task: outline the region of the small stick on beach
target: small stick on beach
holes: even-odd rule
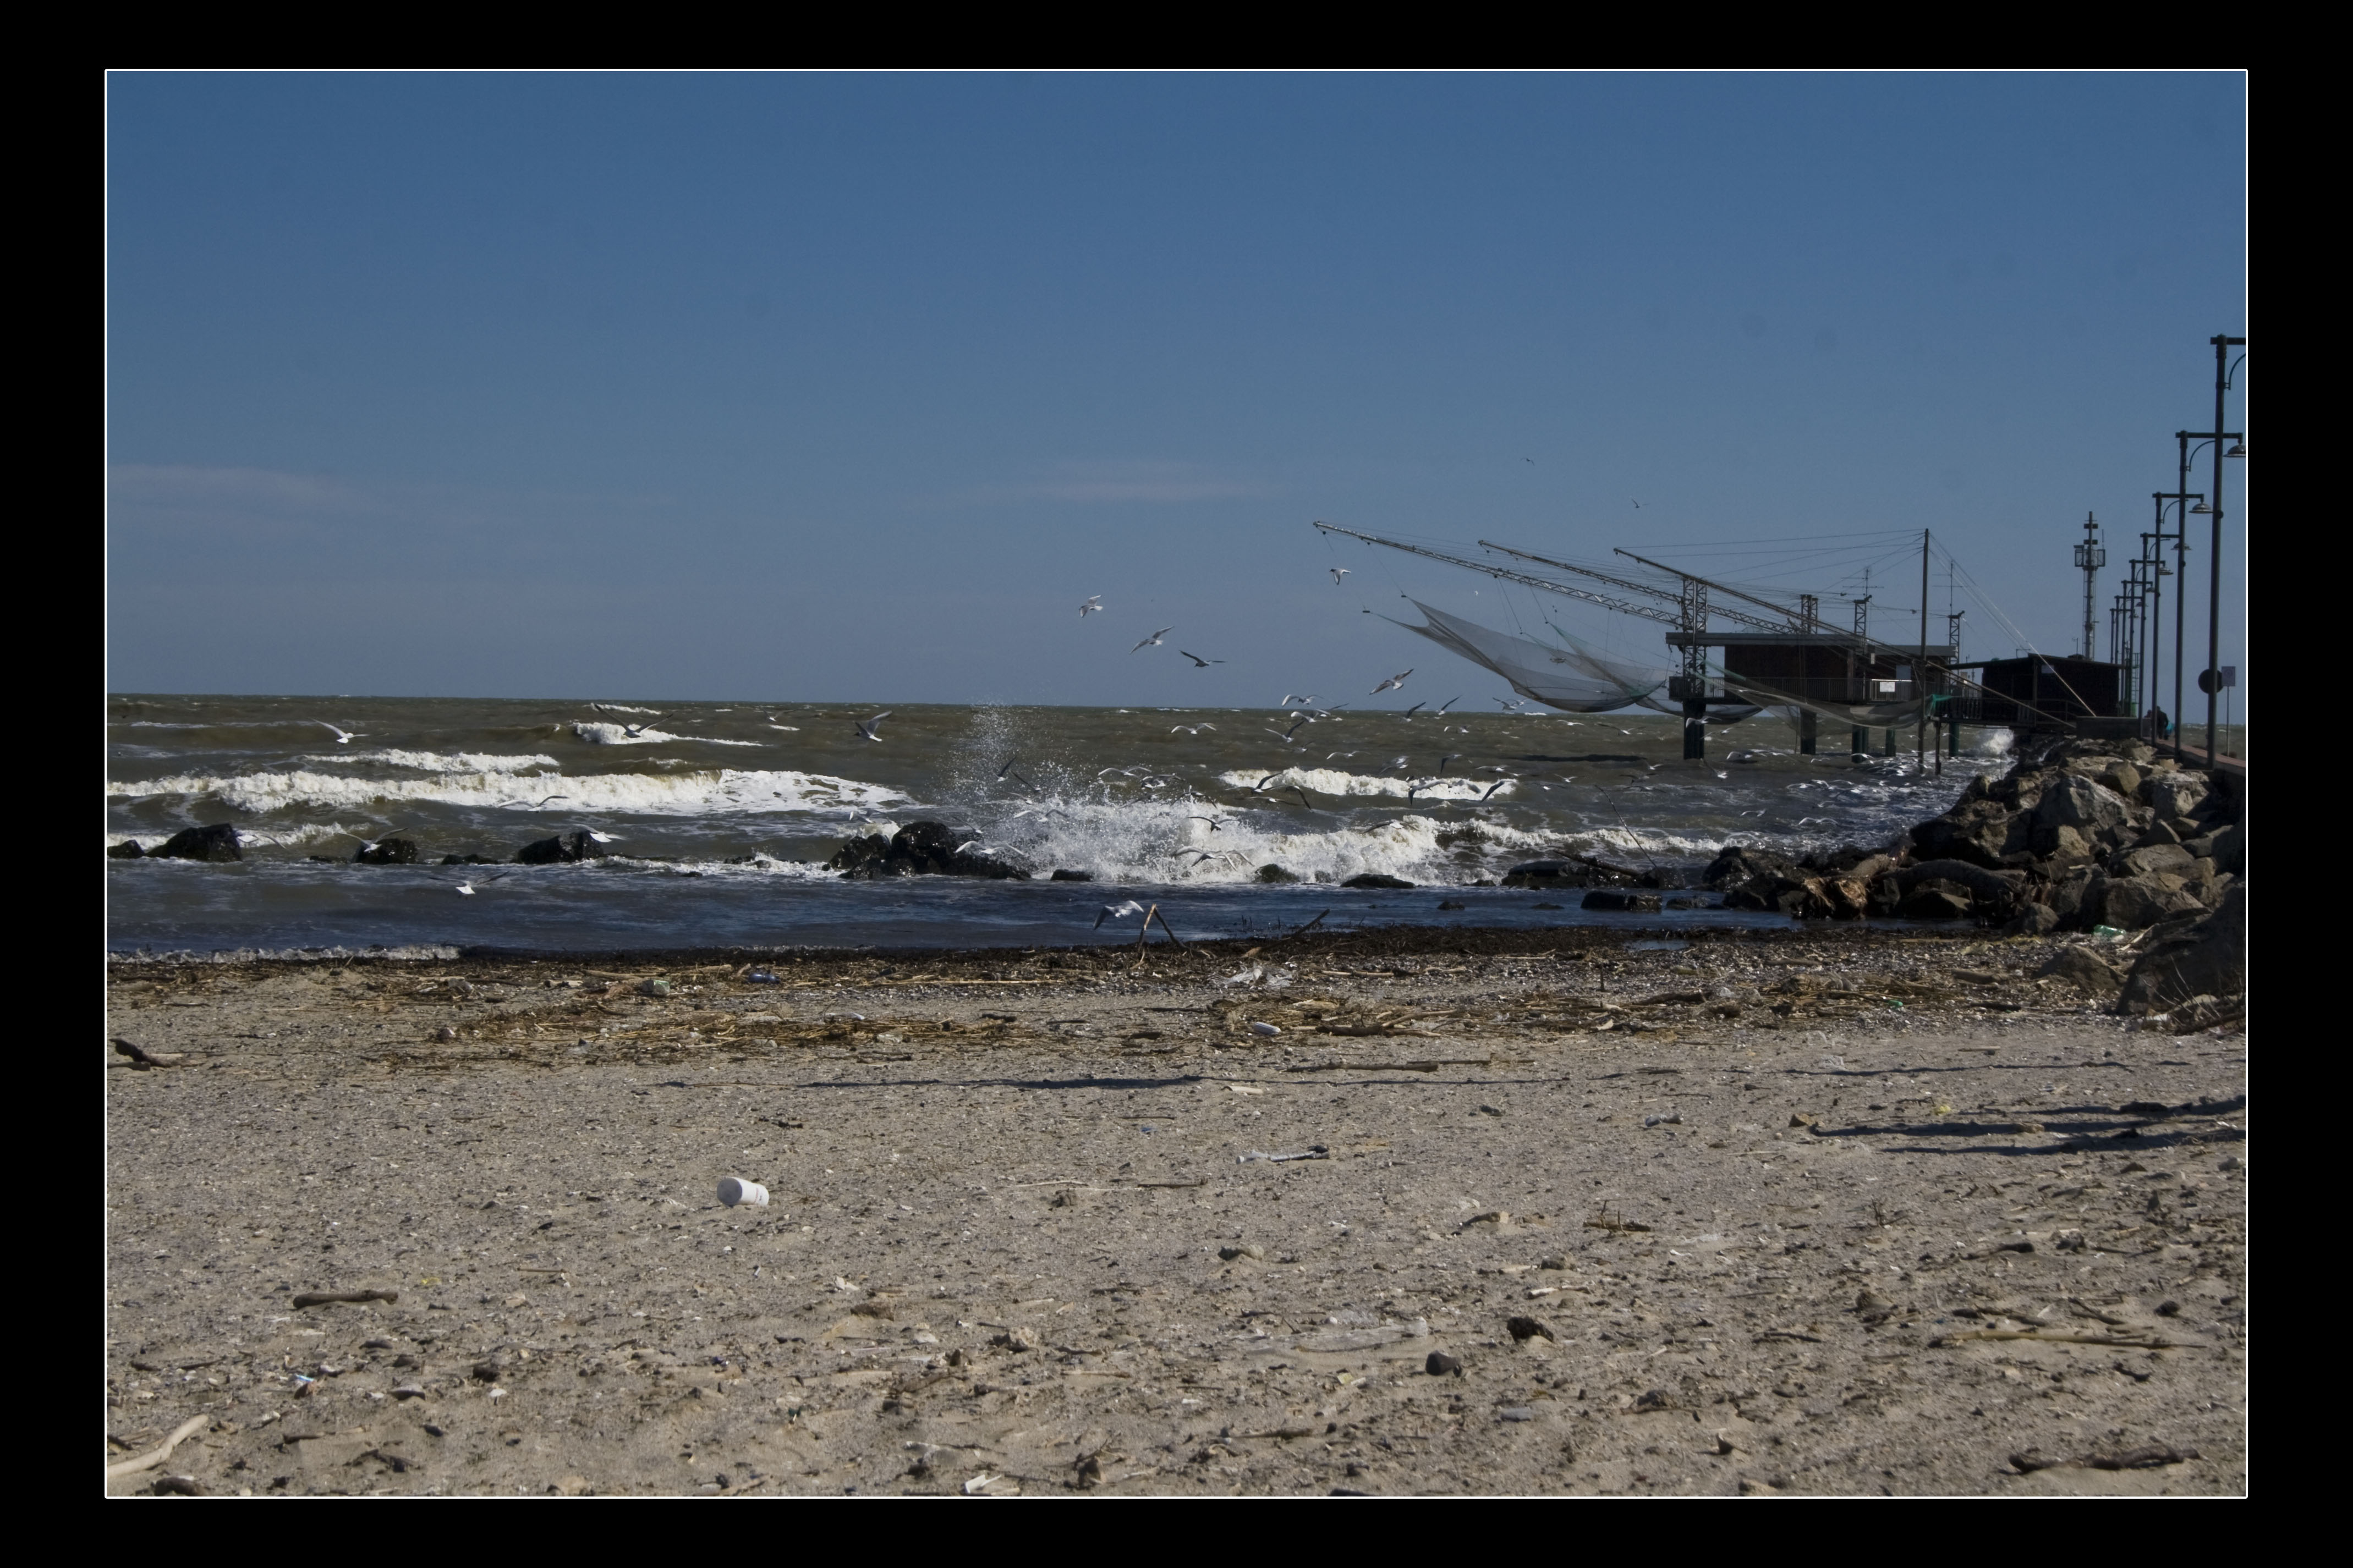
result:
[[[398,1302],[399,1292],[382,1289],[343,1292],[308,1292],[296,1294],[291,1304],[298,1310],[318,1305],[341,1303],[358,1304],[380,1301],[389,1304]]]

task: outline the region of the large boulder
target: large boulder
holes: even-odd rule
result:
[[[2119,828],[2130,823],[2131,806],[2125,798],[2088,778],[2068,773],[2043,792],[2035,809],[2036,826],[2048,829],[2072,826],[2088,838],[2099,832]]]
[[[2177,878],[2161,874],[2110,879],[2106,885],[2102,922],[2123,931],[2143,930],[2179,916],[2203,913],[2206,906]]]
[[[2069,982],[2089,997],[2103,999],[2117,995],[2125,982],[2125,970],[2091,948],[2081,945],[2066,947],[2041,970],[2042,976]]]
[[[136,839],[127,839],[121,843],[109,847],[106,853],[109,858],[135,859],[144,858],[145,852]]]
[[[2008,808],[1994,801],[1968,802],[1941,817],[1915,826],[1910,836],[1919,858],[1961,860],[1989,868],[2020,863],[2031,855],[2035,820],[2031,813]]]
[[[211,862],[238,861],[242,859],[238,833],[233,825],[220,824],[186,829],[174,836],[160,847],[147,853],[157,858],[183,858]]]
[[[2105,873],[2094,866],[2077,866],[2050,882],[2043,889],[2040,900],[2053,910],[2064,929],[2086,930],[2101,922],[2108,880]]]
[[[1968,889],[1952,882],[1939,879],[1928,879],[1917,883],[1904,893],[1894,910],[1896,917],[1908,920],[1956,920],[1968,918],[1973,912],[1973,902]]]
[[[2198,995],[2222,997],[2242,994],[2245,988],[2245,889],[2242,882],[2229,889],[2221,908],[2199,920],[2187,921],[2150,940],[2123,984],[2118,1010],[2132,1013],[2166,1011]]]
[[[2205,802],[2211,788],[2208,778],[2203,773],[2172,771],[2156,773],[2143,781],[2139,793],[2161,820],[2192,816]]]
[[[934,821],[917,821],[899,829],[889,840],[877,834],[849,841],[826,864],[848,879],[877,879],[894,876],[942,875],[993,879],[1029,879],[1029,871],[971,852],[972,839],[960,840],[948,826]]]
[[[1996,870],[1961,860],[1922,861],[1895,873],[1899,889],[1907,895],[1922,882],[1939,881],[1964,889],[1978,912],[1991,919],[2008,920],[2028,879],[2024,871]]]
[[[2156,843],[2122,852],[2112,859],[2109,869],[2115,874],[2123,877],[2142,877],[2159,875],[2186,878],[2191,875],[2196,858],[2180,844]]]
[[[575,830],[569,833],[532,843],[516,853],[515,863],[532,865],[574,863],[604,857],[609,853],[589,830]]]
[[[418,863],[420,858],[418,847],[413,840],[397,837],[390,837],[362,847],[353,857],[354,863],[371,865],[411,865]]]
[[[1364,873],[1345,879],[1340,885],[1345,888],[1376,889],[1402,889],[1413,888],[1415,884],[1409,880],[1383,874]]]
[[[1703,884],[1711,890],[1721,891],[1761,879],[1771,880],[1802,881],[1805,873],[1793,860],[1774,851],[1746,846],[1725,846],[1702,874]]]
[[[2211,833],[2189,840],[2183,847],[2196,859],[2211,859],[2221,871],[2235,875],[2242,874],[2244,869],[2244,826],[2240,825],[2230,825]]]

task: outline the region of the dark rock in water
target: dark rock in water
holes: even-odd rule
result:
[[[2127,1012],[2167,1010],[2198,995],[2222,997],[2242,994],[2245,988],[2245,885],[2234,884],[2224,896],[2221,907],[2205,917],[2160,930],[2150,938],[2123,984],[2119,1009]]]
[[[2009,809],[1995,802],[1984,801],[1958,805],[1945,816],[1912,828],[1911,837],[1916,854],[1922,858],[1959,860],[1990,868],[2002,867],[2013,858],[2031,852],[2036,818],[2029,813]]]
[[[1997,919],[2008,919],[2027,879],[2025,872],[2014,870],[1993,870],[1971,862],[1954,860],[1937,860],[1920,862],[1895,874],[1899,889],[1907,893],[1924,881],[1942,881],[1965,889],[1979,913]]]
[[[1440,911],[1457,911],[1466,910],[1468,906],[1463,900],[1448,899],[1440,900],[1437,907]]]
[[[1541,859],[1513,866],[1502,879],[1502,885],[1508,888],[1545,889],[1589,887],[1594,879],[1593,869],[1587,862],[1572,859]]]
[[[1084,870],[1058,868],[1052,871],[1050,879],[1058,882],[1091,882],[1094,880],[1093,873]]]
[[[174,836],[160,847],[149,852],[154,858],[184,858],[212,862],[237,861],[242,859],[237,831],[233,825],[220,824],[185,830]]]
[[[131,839],[120,844],[109,847],[106,852],[109,858],[145,858],[146,853],[136,839]]]
[[[1656,913],[1662,910],[1662,900],[1657,893],[1612,889],[1592,890],[1586,894],[1580,904],[1581,909],[1638,913]]]
[[[363,847],[353,858],[354,863],[371,865],[416,865],[420,859],[418,848],[414,840],[394,836]]]
[[[1401,889],[1413,888],[1416,884],[1405,879],[1381,874],[1365,873],[1344,880],[1340,885],[1344,888],[1386,889]]]
[[[488,865],[501,863],[492,858],[473,852],[464,856],[449,855],[444,857],[439,863],[445,866],[468,865]]]
[[[1794,861],[1773,851],[1745,846],[1726,846],[1702,874],[1702,882],[1708,889],[1720,891],[1760,879],[1803,880],[1803,871]]]
[[[846,879],[874,879],[897,876],[942,875],[993,879],[1029,879],[1030,872],[983,855],[959,850],[960,837],[945,826],[933,820],[907,824],[887,841],[878,834],[849,841],[827,862],[828,868],[840,872]],[[1057,879],[1092,879],[1082,873]]]
[[[1295,884],[1304,879],[1277,863],[1270,863],[1258,868],[1253,879],[1261,884],[1275,885]]]
[[[1932,879],[1920,882],[1904,894],[1894,911],[1898,918],[1912,920],[1953,920],[1968,918],[1973,913],[1973,902],[1968,889],[1948,881]]]
[[[604,857],[609,852],[586,830],[575,830],[570,833],[535,842],[525,847],[515,855],[515,863],[533,865],[573,863]]]

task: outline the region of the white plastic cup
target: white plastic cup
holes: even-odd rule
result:
[[[741,1205],[767,1206],[770,1194],[763,1184],[731,1176],[721,1180],[718,1185],[718,1197],[723,1204],[731,1207]]]

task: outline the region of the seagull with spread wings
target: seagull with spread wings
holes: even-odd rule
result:
[[[1131,654],[1146,647],[1161,646],[1167,633],[1173,630],[1173,626],[1161,628],[1132,647]]]

